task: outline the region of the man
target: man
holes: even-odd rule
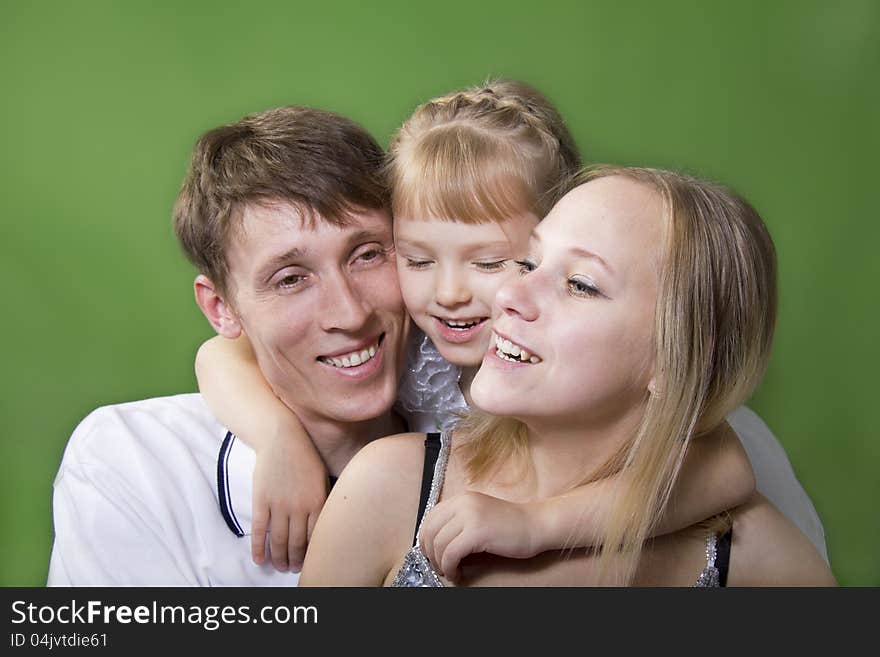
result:
[[[383,151],[361,127],[332,113],[301,107],[286,107],[259,113],[206,133],[198,142],[174,212],[175,230],[186,253],[200,271],[194,283],[197,302],[214,329],[227,339],[247,334],[264,377],[303,423],[332,476],[337,475],[357,450],[374,438],[406,429],[392,412],[408,329],[395,269],[387,190],[381,172]],[[249,533],[254,452],[220,425],[197,394],[139,401],[98,409],[85,418],[72,435],[56,478],[54,501],[55,536],[48,585],[293,585],[299,575],[252,563],[249,542],[241,537]]]

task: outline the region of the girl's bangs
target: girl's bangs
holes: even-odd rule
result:
[[[432,132],[412,148],[398,153],[393,179],[392,210],[397,215],[415,219],[430,218],[476,224],[490,222],[503,222],[512,217],[535,211],[534,182],[527,173],[534,167],[507,146],[489,138],[474,138],[474,134],[449,135],[450,130]]]

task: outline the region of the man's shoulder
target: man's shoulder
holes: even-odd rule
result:
[[[219,424],[209,409],[199,393],[184,393],[174,395],[164,396],[105,405],[97,408],[90,412],[83,420],[81,424],[120,421],[141,418],[148,416],[173,421],[178,418],[182,419],[186,418],[206,424]]]
[[[200,395],[195,392],[102,406],[90,412],[74,429],[65,451],[64,463],[69,465],[73,462],[103,462],[126,463],[146,452],[158,456],[163,452],[168,452],[168,456],[183,451],[196,454],[206,450],[216,455],[216,450],[227,432],[210,411]]]

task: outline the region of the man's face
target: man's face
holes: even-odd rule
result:
[[[408,321],[400,294],[393,247],[391,218],[386,211],[363,211],[355,213],[347,226],[337,227],[317,217],[311,227],[294,205],[282,203],[265,206],[247,206],[226,254],[229,267],[229,298],[242,329],[252,344],[262,372],[279,397],[308,425],[313,421],[355,422],[373,419],[388,411],[395,400],[399,373],[403,362]]]

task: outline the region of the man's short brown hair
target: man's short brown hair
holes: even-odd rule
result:
[[[232,228],[239,220],[246,205],[290,202],[301,212],[305,221],[322,220],[344,226],[350,213],[359,210],[376,210],[389,207],[389,194],[382,170],[384,151],[363,127],[331,112],[299,106],[287,106],[249,115],[237,122],[208,131],[195,143],[191,162],[173,210],[174,230],[189,260],[223,292],[227,291],[228,268],[226,254]]]

